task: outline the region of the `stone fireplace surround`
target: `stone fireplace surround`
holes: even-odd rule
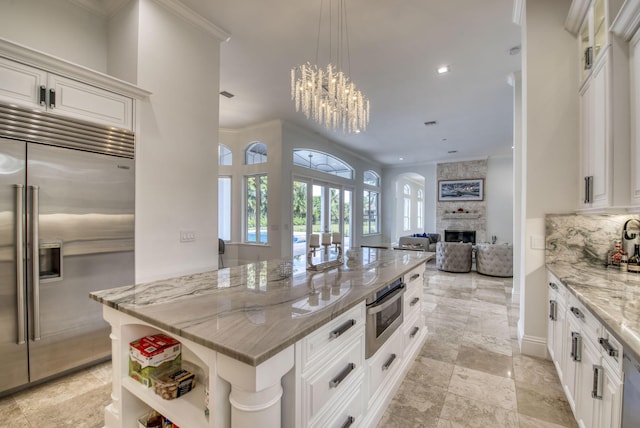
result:
[[[474,161],[443,163],[437,165],[437,180],[484,179],[484,199],[480,201],[437,201],[436,208],[436,232],[445,237],[445,230],[476,231],[476,242],[488,242],[486,228],[486,213],[487,199],[490,195],[490,189],[486,188],[487,160],[476,160]]]

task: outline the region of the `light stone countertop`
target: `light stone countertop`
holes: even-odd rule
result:
[[[294,259],[293,276],[281,279],[279,265],[285,260],[272,260],[129,286],[92,292],[89,297],[110,307],[253,366],[260,364],[334,318],[363,301],[371,294],[412,269],[435,257],[433,252],[401,251],[363,248],[349,251],[350,256],[341,267],[322,272],[309,272],[305,270],[306,258]]]
[[[625,352],[634,357],[636,361],[640,361],[640,273],[624,272],[614,269],[586,264],[548,263],[547,267],[599,320],[622,344]]]

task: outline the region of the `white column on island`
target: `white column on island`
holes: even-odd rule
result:
[[[121,354],[121,318],[111,309],[105,306],[103,309],[103,317],[109,323],[111,327],[110,337],[112,346],[112,374],[111,403],[105,409],[105,427],[115,427],[122,426],[122,413],[121,388],[121,377],[123,360],[119,357]]]
[[[263,426],[276,427],[281,426],[281,407],[283,390],[280,379],[294,366],[295,358],[293,344],[258,366],[251,366],[222,354],[218,354],[218,375],[231,384],[231,391],[229,397],[231,405],[231,428],[244,427],[254,427]]]

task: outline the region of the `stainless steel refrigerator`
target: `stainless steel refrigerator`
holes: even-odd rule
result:
[[[0,395],[23,386],[109,357],[111,349],[108,325],[102,318],[102,307],[87,297],[90,291],[126,285],[134,283],[134,185],[133,134],[43,113],[36,113],[15,107],[0,105],[0,368]]]

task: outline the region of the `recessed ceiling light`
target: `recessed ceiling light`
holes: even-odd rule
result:
[[[442,138],[441,140],[442,142],[446,142],[447,140],[447,138]]]
[[[360,129],[356,129],[355,132],[357,134],[359,134],[361,132]]]
[[[454,154],[458,152],[457,150],[451,150],[446,153],[450,154]]]
[[[449,72],[450,70],[450,66],[448,65],[444,65],[439,67],[438,66],[437,73],[440,74],[444,74]]]
[[[227,91],[221,91],[220,94],[221,95],[227,98],[231,98],[234,97],[234,94],[232,94]]]
[[[402,161],[405,159],[402,157],[400,157],[399,160]]]

